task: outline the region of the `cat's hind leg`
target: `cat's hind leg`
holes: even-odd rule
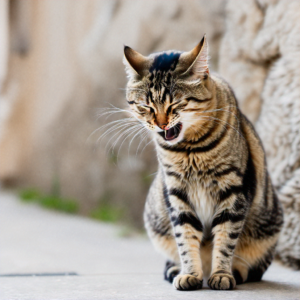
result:
[[[180,265],[170,261],[167,261],[165,266],[164,275],[164,279],[169,282],[172,283],[173,283],[173,279],[180,273]]]
[[[232,268],[232,272],[237,284],[240,284],[248,282],[255,282],[260,281],[263,275],[271,263],[274,255],[276,243],[271,241],[263,240],[265,241],[253,241],[251,247],[250,245],[241,247],[238,246],[235,252]],[[267,248],[267,244],[269,244]]]

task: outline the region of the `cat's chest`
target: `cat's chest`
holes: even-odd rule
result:
[[[190,186],[189,189],[189,199],[193,206],[198,217],[201,221],[202,225],[207,228],[209,227],[210,228],[215,215],[216,203],[208,189],[207,189],[200,185],[196,185],[194,186]]]

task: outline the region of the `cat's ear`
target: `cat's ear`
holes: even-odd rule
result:
[[[183,71],[182,75],[185,75],[190,76],[194,79],[199,78],[206,78],[209,74],[209,68],[208,63],[209,59],[208,52],[208,45],[205,34],[199,44],[190,51],[188,52],[183,53],[180,57],[182,68],[183,66]]]
[[[124,56],[123,63],[124,63],[127,75],[130,77],[137,75],[142,76],[142,77],[146,75],[148,70],[149,64],[149,59],[131,48],[127,46],[124,46]]]

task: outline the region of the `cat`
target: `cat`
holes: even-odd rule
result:
[[[229,85],[217,75],[210,74],[208,63],[208,45],[205,35],[200,43],[189,52],[170,51],[151,54],[147,58],[126,45],[124,49],[124,62],[129,80],[127,84],[126,97],[132,113],[153,134],[159,165],[159,170],[151,186],[146,201],[144,216],[146,230],[154,246],[168,258],[163,276],[179,290],[193,290],[202,288],[204,278],[208,278],[208,285],[211,289],[228,290],[244,282],[259,281],[271,262],[283,220],[282,209],[273,188],[267,169],[264,151],[260,140],[251,124],[239,110],[235,96]]]

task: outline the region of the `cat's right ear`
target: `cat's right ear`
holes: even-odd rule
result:
[[[142,77],[146,75],[148,70],[149,64],[149,59],[131,48],[127,46],[124,46],[124,56],[123,63],[124,63],[127,75],[130,77],[138,75]]]

